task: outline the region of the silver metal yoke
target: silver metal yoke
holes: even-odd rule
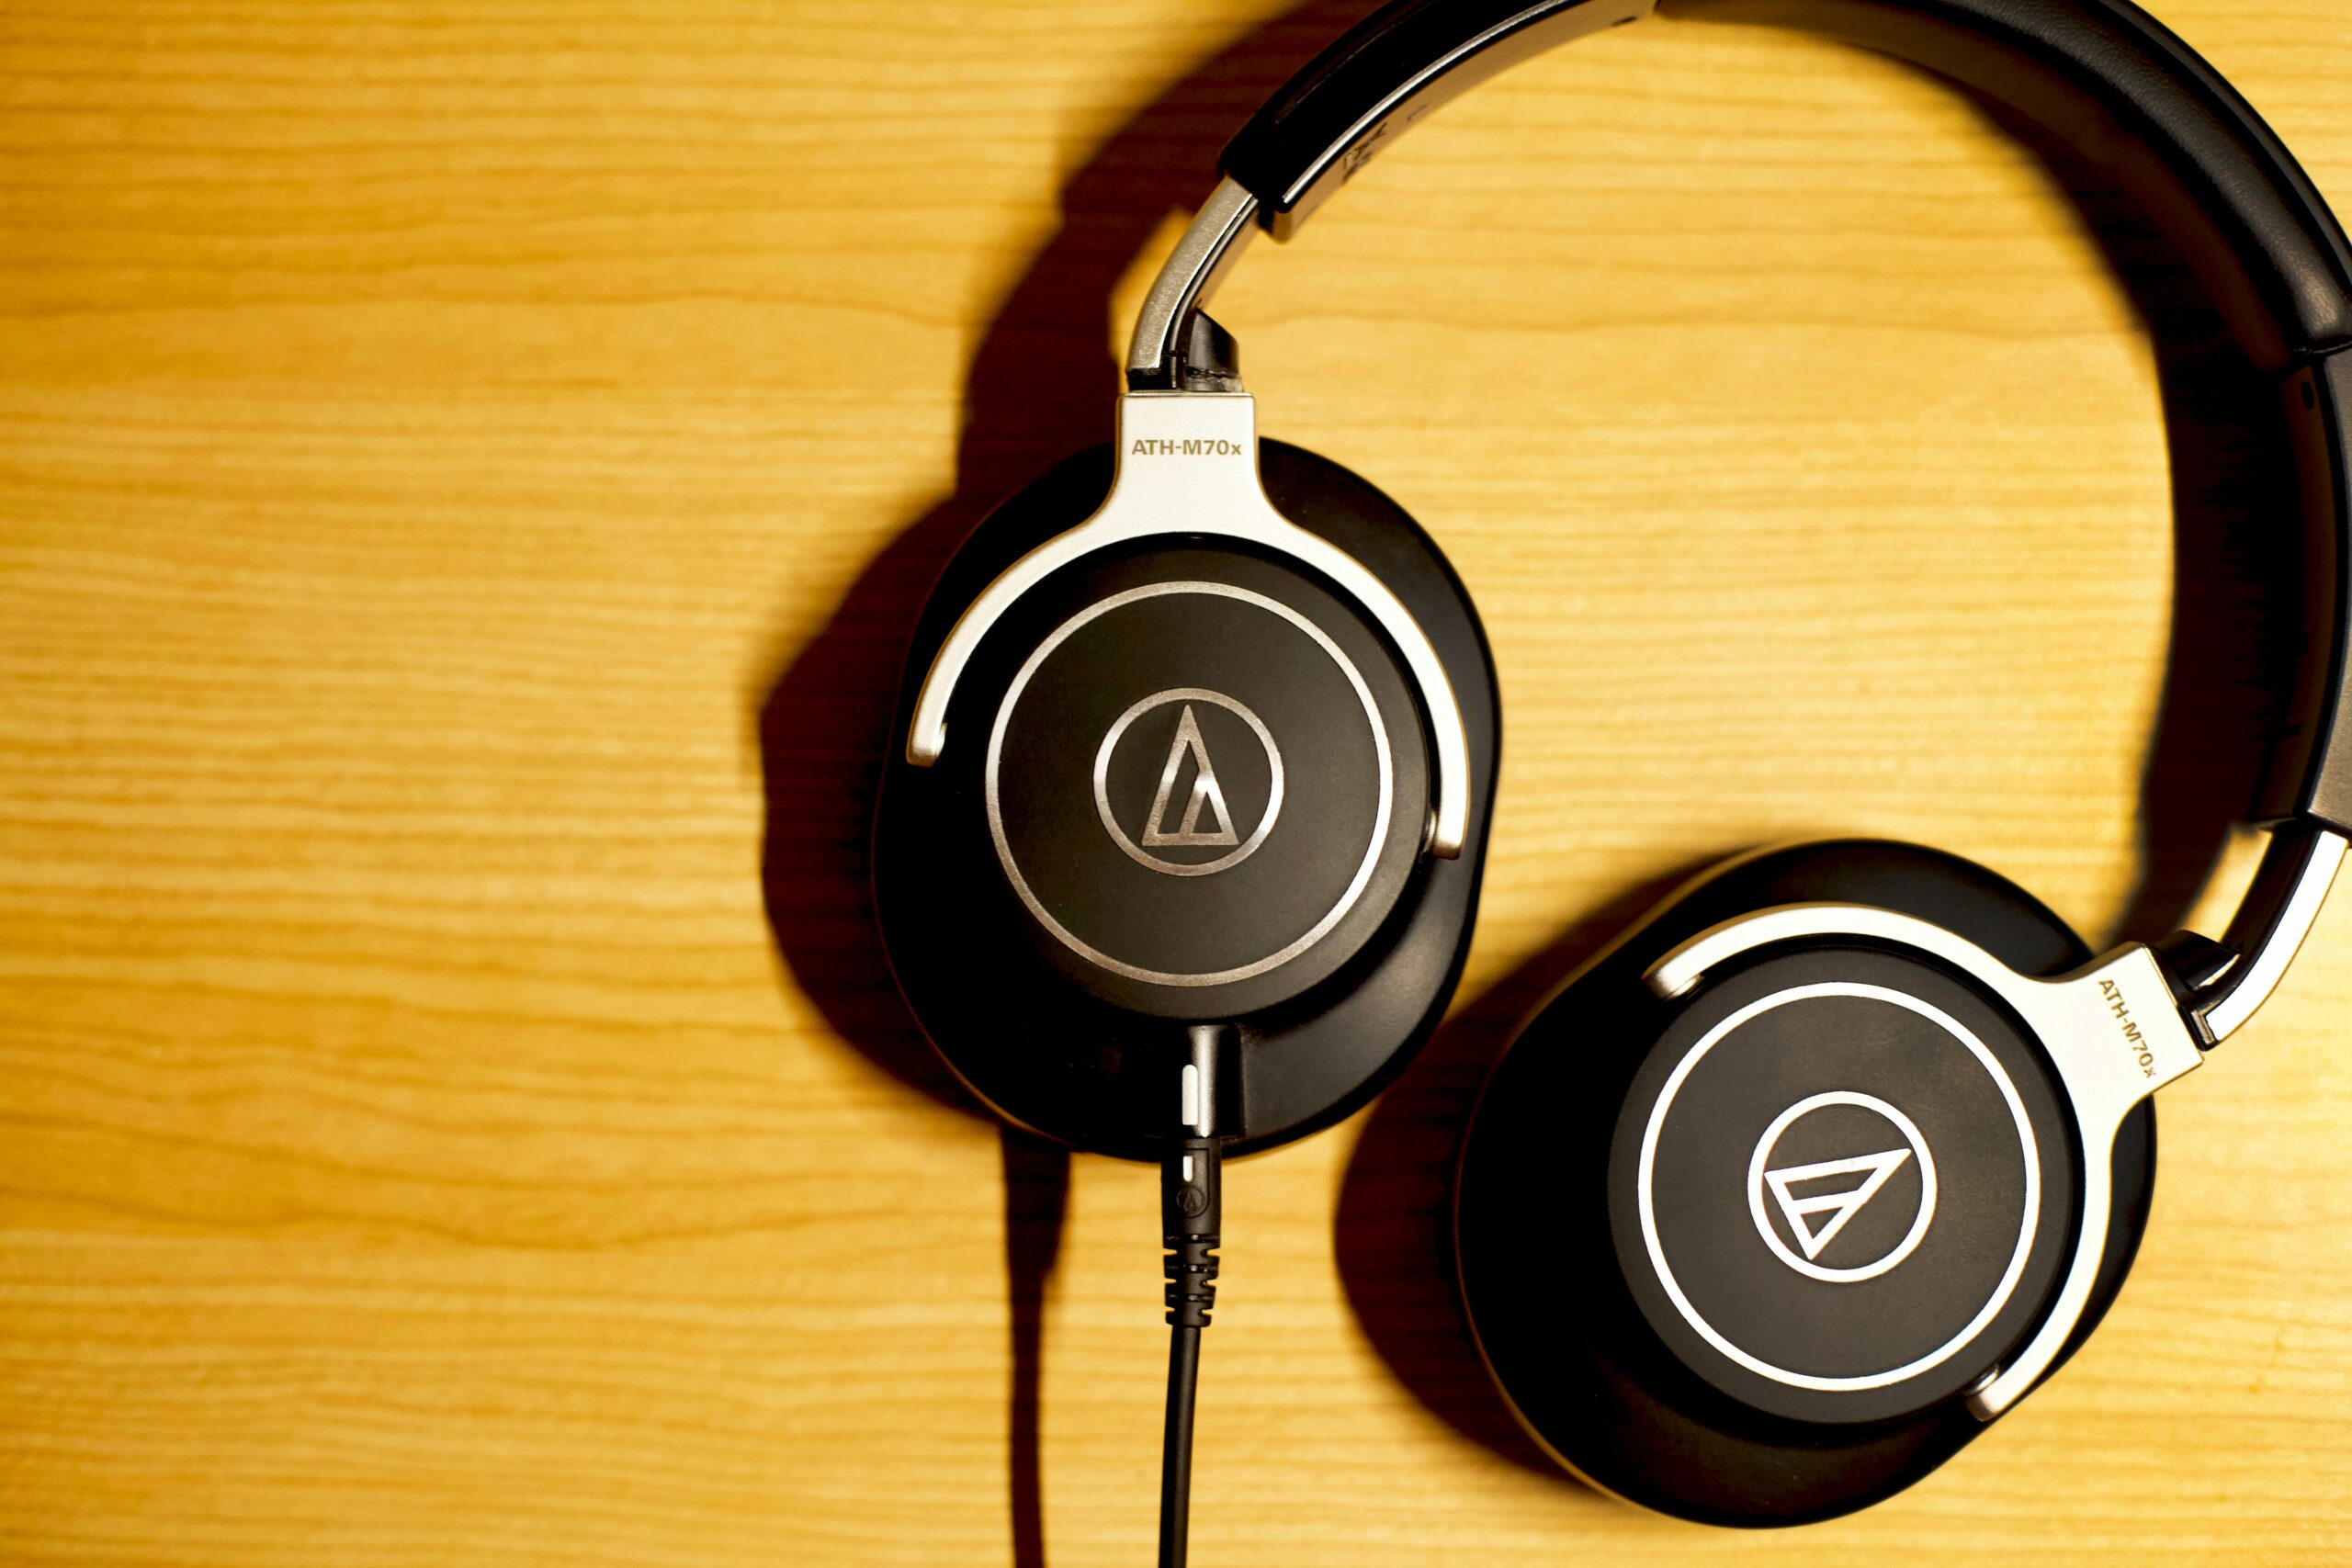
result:
[[[1226,176],[1218,184],[1161,268],[1141,309],[1131,339],[1127,363],[1128,375],[1156,382],[1166,376],[1178,355],[1180,336],[1193,311],[1204,308],[1257,231],[1258,199],[1244,186]]]
[[[2336,833],[2296,824],[2275,829],[2269,850],[2222,942],[2239,957],[2207,991],[2191,1004],[2190,1021],[2209,1049],[2235,1033],[2274,993],[2315,923],[2346,854],[2347,841]]]

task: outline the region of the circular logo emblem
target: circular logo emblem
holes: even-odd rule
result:
[[[2029,1100],[2057,1112],[2012,1026],[1962,984],[1894,954],[1836,952],[1767,959],[1692,1008],[1660,1043],[1619,1122],[1611,1198],[1618,1245],[1644,1314],[1687,1366],[1751,1405],[1810,1418],[1874,1420],[1948,1396],[1981,1370],[1981,1358],[2030,1313],[2040,1283],[2056,1268],[2064,1231],[2042,1224],[2049,1167]]]
[[[1802,1276],[1833,1283],[1859,1282],[1887,1273],[1913,1254],[1928,1233],[1936,1208],[1937,1182],[1934,1160],[1924,1137],[1910,1117],[1878,1097],[1847,1089],[1813,1094],[1789,1106],[1770,1123],[1757,1142],[1747,1171],[1747,1201],[1755,1227],[1775,1257]],[[1897,1193],[1907,1193],[1910,1220],[1892,1246],[1850,1245],[1862,1232],[1853,1224],[1879,1200],[1891,1209],[1903,1203]],[[1861,1257],[1843,1262],[1837,1243],[1849,1237],[1845,1252]]]
[[[1344,921],[1363,932],[1371,908],[1396,897],[1402,880],[1374,878],[1383,863],[1406,864],[1426,807],[1425,769],[1402,767],[1371,682],[1339,640],[1297,605],[1238,584],[1187,577],[1105,592],[1056,626],[1013,672],[983,754],[983,799],[997,860],[1019,902],[1058,946],[1091,965],[1124,978],[1173,988],[1220,987],[1257,979],[1323,948],[1335,966],[1348,951],[1325,944]],[[1319,612],[1328,609],[1319,590],[1268,578]]]
[[[1130,705],[1109,728],[1096,753],[1092,772],[1094,801],[1102,825],[1121,849],[1136,863],[1163,874],[1186,877],[1206,876],[1237,866],[1258,850],[1276,824],[1284,794],[1281,753],[1268,728],[1247,705],[1220,693],[1199,687],[1177,687],[1153,694]],[[1263,754],[1262,807],[1244,838],[1202,725],[1204,711],[1214,729],[1223,715],[1238,720]],[[1165,755],[1148,799],[1139,793],[1131,811],[1139,827],[1135,837],[1123,827],[1112,786],[1115,764],[1123,761],[1122,744],[1133,732],[1148,761],[1165,734]],[[1168,854],[1209,852],[1214,858],[1170,859]]]

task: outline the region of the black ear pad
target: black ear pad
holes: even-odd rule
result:
[[[1446,668],[1468,729],[1475,793],[1464,855],[1441,862],[1423,853],[1435,788],[1424,714],[1402,660],[1356,602],[1292,557],[1218,536],[1172,534],[1085,556],[1026,592],[987,634],[954,691],[944,753],[929,769],[889,759],[877,809],[874,860],[877,919],[899,986],[940,1054],[974,1090],[1008,1119],[1087,1149],[1148,1158],[1174,1129],[1170,1089],[1196,1023],[1221,1026],[1217,1125],[1245,1149],[1283,1142],[1344,1116],[1399,1069],[1442,1014],[1469,943],[1497,749],[1497,694],[1482,632],[1462,586],[1427,536],[1394,502],[1344,469],[1292,446],[1261,444],[1261,476],[1276,508],[1368,566],[1413,614]],[[893,748],[933,655],[964,605],[1018,557],[1089,516],[1106,494],[1113,468],[1108,447],[1068,462],[991,514],[951,563],[926,610],[910,653]]]
[[[1700,931],[1758,908],[1821,901],[1877,906],[1942,925],[2025,974],[2053,976],[2087,964],[2092,954],[2051,911],[2004,878],[1963,860],[1910,845],[1849,840],[1787,848],[1730,863],[1683,890],[1540,1008],[1495,1067],[1464,1137],[1455,1192],[1454,1240],[1464,1313],[1488,1368],[1522,1425],[1555,1457],[1594,1484],[1648,1507],[1726,1525],[1789,1525],[1831,1517],[1879,1501],[1925,1476],[1984,1429],[1963,1396],[2040,1323],[2074,1241],[2082,1155],[2041,1048],[1999,1001],[1954,973],[1896,952],[1800,945],[1770,953],[1671,1002],[1641,983],[1652,962]],[[2115,1216],[2090,1305],[2066,1352],[2086,1337],[2119,1291],[2145,1226],[2154,1178],[2154,1113],[2144,1102],[2126,1122],[2114,1151]]]

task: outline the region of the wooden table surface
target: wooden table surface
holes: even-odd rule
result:
[[[1112,345],[1233,125],[1359,5],[1144,0],[31,4],[0,29],[0,1559],[17,1564],[1134,1564],[1150,1551],[1163,1369],[1151,1172],[1013,1145],[945,1087],[892,993],[865,918],[861,840],[900,643],[931,572],[979,511],[1054,457],[1109,434]],[[2338,899],[2279,998],[2210,1069],[2169,1094],[2154,1230],[2111,1322],[2062,1377],[1924,1486],[1849,1522],[1758,1538],[1645,1517],[1551,1474],[1514,1435],[1460,1338],[1434,1259],[1447,1144],[1482,1066],[1535,987],[1683,872],[1762,840],[1854,831],[1935,842],[2018,877],[2096,940],[2155,935],[2225,904],[2248,865],[2227,824],[2247,792],[2285,602],[2278,456],[2167,253],[2092,177],[2051,167],[1965,96],[1881,58],[1779,33],[1659,21],[1542,59],[1443,112],[1226,292],[1266,430],[1359,468],[1430,525],[1477,596],[1505,683],[1509,741],[1482,926],[1453,1022],[1374,1111],[1230,1174],[1227,1272],[1203,1383],[1194,1559],[1202,1564],[2352,1561],[2352,898]],[[2340,204],[2352,202],[2352,33],[2341,0],[2160,0],[2156,9],[2245,89]]]

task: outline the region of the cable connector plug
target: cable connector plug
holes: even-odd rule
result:
[[[1160,1168],[1167,1314],[1170,1336],[1160,1514],[1159,1568],[1185,1568],[1188,1539],[1191,1455],[1201,1332],[1209,1325],[1214,1303],[1221,1225],[1221,1146],[1216,1139],[1217,1026],[1202,1024],[1190,1031],[1190,1060],[1181,1068],[1180,1104],[1182,1136],[1169,1146]]]
[[[1170,1146],[1163,1161],[1161,1183],[1167,1314],[1170,1341],[1162,1471],[1159,1568],[1185,1568],[1194,1402],[1202,1330],[1208,1326],[1214,1304],[1221,1219],[1221,1149],[1216,1139],[1193,1134]]]
[[[1221,1151],[1217,1140],[1191,1136],[1171,1146],[1162,1164],[1161,1190],[1168,1321],[1172,1327],[1200,1329],[1209,1325],[1219,1264],[1216,1252],[1221,1243]]]

